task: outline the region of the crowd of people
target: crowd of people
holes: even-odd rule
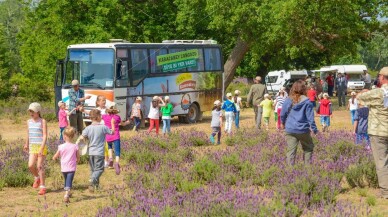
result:
[[[58,102],[59,112],[60,140],[64,142],[59,147],[52,160],[61,159],[61,170],[65,181],[64,188],[65,192],[64,201],[69,202],[71,188],[76,169],[76,165],[80,158],[79,145],[84,144],[84,140],[89,139],[88,151],[90,170],[90,191],[98,190],[100,178],[106,167],[115,169],[117,175],[120,175],[120,136],[119,125],[128,125],[130,121],[122,121],[114,104],[106,108],[106,99],[102,96],[97,96],[96,107],[88,113],[92,123],[83,130],[82,112],[87,112],[83,108],[83,102],[91,97],[85,95],[83,90],[79,88],[79,82],[75,79],[72,83],[73,87],[69,92],[70,101],[68,110],[62,101]],[[310,81],[306,80],[299,80],[294,83],[288,94],[283,88],[272,98],[268,93],[265,85],[261,83],[261,77],[257,75],[247,97],[247,104],[252,105],[255,116],[255,127],[261,129],[263,120],[265,129],[269,130],[272,113],[274,117],[277,131],[284,131],[287,145],[286,159],[288,164],[295,165],[297,146],[301,144],[304,154],[304,161],[307,165],[311,162],[314,146],[312,135],[319,133],[314,117],[319,114],[323,132],[328,131],[333,113],[333,108],[330,96],[332,83],[328,82],[328,92],[324,92],[325,88],[319,93],[319,88]],[[366,149],[372,152],[376,165],[376,169],[383,198],[388,199],[388,67],[384,67],[379,73],[378,78],[380,87],[371,90],[365,89],[359,93],[352,92],[346,108],[350,111],[352,130],[357,144],[364,143]],[[47,153],[47,123],[41,116],[41,106],[37,103],[31,103],[28,109],[31,117],[27,122],[28,130],[28,135],[24,149],[29,152],[28,166],[34,177],[33,188],[40,188],[38,193],[43,196],[46,192],[44,168],[45,157]],[[225,102],[216,99],[211,115],[211,130],[210,141],[214,144],[221,144],[222,125],[225,123],[224,131],[228,136],[232,136],[233,121],[236,129],[239,129],[240,112],[243,107],[240,90],[236,90],[233,97],[232,93],[227,93]],[[171,132],[170,124],[173,107],[168,96],[162,97],[154,96],[151,102],[148,116],[150,125],[147,131],[150,134],[154,127],[157,135],[159,131],[159,121],[161,116],[163,123],[163,134],[167,135]],[[131,118],[134,122],[134,130],[139,130],[140,121],[143,117],[142,110],[142,99],[139,95],[133,104],[131,112]],[[345,76],[337,76],[337,88],[342,88],[342,83],[347,81]],[[346,106],[345,99],[342,94],[338,102],[340,106]],[[74,144],[76,134],[80,135]],[[71,120],[68,127],[67,117]]]

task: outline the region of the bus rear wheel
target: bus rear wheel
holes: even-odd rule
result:
[[[194,103],[192,103],[186,116],[185,117],[185,122],[188,123],[196,123],[198,119],[199,121],[200,115],[200,111],[198,105]]]

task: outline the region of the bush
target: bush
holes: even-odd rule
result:
[[[203,158],[202,160],[196,161],[193,167],[193,174],[194,180],[199,182],[202,183],[208,182],[214,180],[216,177],[219,171],[219,167],[216,163],[212,161],[207,158]]]
[[[375,164],[372,160],[365,160],[361,162],[351,166],[345,173],[345,176],[348,183],[352,188],[356,187],[360,187],[362,188],[367,186],[372,187],[378,187],[378,182]]]

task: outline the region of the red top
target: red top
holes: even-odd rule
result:
[[[314,102],[316,98],[316,94],[317,94],[316,90],[312,89],[310,89],[309,91],[308,89],[307,95],[310,101]]]
[[[323,99],[319,101],[319,110],[318,114],[322,115],[323,116],[330,116],[332,112],[331,109],[331,101],[327,99]]]
[[[334,81],[333,77],[329,75],[330,76],[327,76],[326,80],[329,86],[334,86]]]

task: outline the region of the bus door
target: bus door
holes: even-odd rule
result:
[[[55,94],[55,105],[56,113],[57,115],[59,110],[58,103],[58,102],[62,100],[62,86],[64,74],[64,60],[59,60],[57,61],[56,70],[56,74],[54,86]]]
[[[119,114],[121,119],[123,120],[127,120],[129,113],[129,109],[127,105],[127,98],[129,85],[128,78],[128,63],[127,59],[118,59],[116,66],[116,78],[114,90],[114,101],[116,104],[117,109],[120,111]]]

